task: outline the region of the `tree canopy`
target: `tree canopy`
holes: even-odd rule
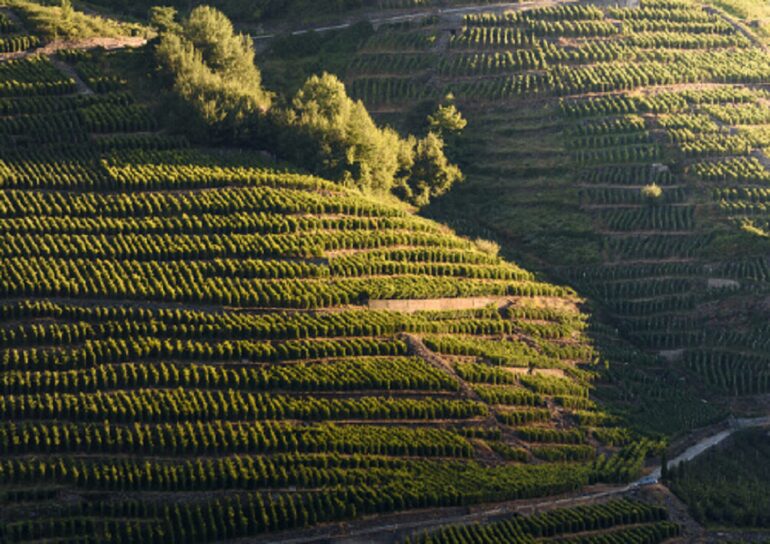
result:
[[[430,129],[439,135],[450,134],[454,134],[462,132],[467,125],[467,121],[456,107],[454,103],[454,95],[448,94],[434,113],[428,116],[428,121]]]
[[[448,191],[454,183],[462,180],[462,174],[459,168],[448,160],[444,152],[444,143],[441,137],[433,132],[429,132],[425,138],[413,142],[411,165],[405,178],[401,180],[396,193],[406,200],[416,205],[421,206],[428,204],[431,198],[440,196]]]
[[[288,126],[293,127],[286,135],[293,140],[299,135],[303,145],[297,145],[295,141],[287,142],[287,151],[307,167],[323,175],[361,188],[373,190],[390,190],[396,176],[403,167],[400,150],[404,143],[396,132],[389,128],[378,128],[361,101],[354,101],[348,97],[343,83],[335,76],[326,73],[320,76],[311,76],[293,98],[286,116]]]
[[[276,104],[274,95],[263,88],[261,74],[254,62],[255,54],[252,39],[236,32],[227,17],[215,8],[200,5],[187,17],[178,22],[174,8],[156,8],[151,11],[151,21],[161,36],[156,51],[161,67],[173,83],[173,90],[205,126],[238,142],[262,147],[313,172],[346,185],[373,192],[393,192],[415,205],[426,205],[430,198],[444,193],[462,177],[459,169],[445,157],[442,133],[455,134],[465,126],[465,121],[453,104],[441,108],[429,120],[431,130],[423,140],[410,136],[404,139],[390,127],[378,127],[362,102],[349,98],[343,83],[336,76],[326,73],[309,77],[297,93],[282,106]]]
[[[187,18],[177,25],[168,10],[153,12],[155,24],[162,33],[156,52],[160,64],[172,78],[175,92],[189,104],[206,124],[233,130],[248,116],[267,111],[272,103],[272,95],[262,88],[260,70],[255,66],[253,43],[249,37],[236,33],[229,19],[216,9],[208,6],[201,6],[194,9]]]
[[[1,0],[0,5],[14,9],[22,18],[27,26],[36,33],[49,40],[73,40],[94,37],[113,37],[135,35],[147,35],[147,29],[139,24],[120,22],[114,19],[102,17],[97,15],[76,10],[70,0],[53,0],[49,2],[37,2],[30,0]]]

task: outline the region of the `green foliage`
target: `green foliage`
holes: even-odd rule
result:
[[[168,10],[154,12],[155,24],[166,28],[156,49],[157,58],[172,80],[174,90],[205,124],[229,134],[237,133],[250,116],[264,114],[272,104],[272,95],[261,87],[261,75],[254,63],[253,43],[249,37],[235,32],[230,21],[219,11],[206,5],[194,9],[179,25],[175,25]]]
[[[179,34],[183,30],[181,26],[176,20],[177,12],[173,7],[165,6],[153,6],[149,12],[149,23],[157,32],[162,33],[170,32]]]
[[[64,39],[81,39],[93,37],[112,37],[142,35],[149,35],[148,30],[139,24],[125,23],[75,10],[70,0],[63,0],[53,3],[39,3],[28,0],[4,0],[4,4],[14,9],[33,30],[47,40]]]
[[[467,121],[456,107],[454,103],[454,97],[450,93],[439,106],[435,112],[428,117],[429,128],[438,135],[461,133],[467,125]]]
[[[751,235],[762,238],[770,238],[770,234],[763,229],[755,225],[751,220],[746,219],[742,221],[741,230]]]
[[[727,443],[712,449],[693,461],[681,463],[670,470],[668,484],[672,491],[688,504],[690,511],[698,522],[709,525],[749,528],[770,528],[770,498],[767,491],[770,486],[770,437],[766,429],[740,431]]]
[[[649,201],[654,201],[660,199],[663,195],[663,190],[658,184],[653,183],[644,186],[640,191],[643,197]]]
[[[309,76],[326,72],[347,78],[351,58],[375,32],[372,26],[368,21],[363,21],[346,28],[321,32],[312,31],[297,35],[289,34],[278,36],[270,40],[267,48],[261,55],[260,65],[265,83],[272,89],[286,96],[293,96]]]
[[[499,258],[493,246],[455,236],[446,227],[412,215],[404,204],[364,195],[322,178],[264,166],[266,160],[238,150],[192,148],[186,139],[153,132],[155,118],[85,53],[61,53],[88,83],[105,82],[104,92],[74,94],[74,82],[45,57],[3,63],[0,69],[0,294],[8,300],[0,306],[0,453],[0,540],[81,539],[143,543],[210,542],[413,508],[454,506],[575,491],[597,477],[587,448],[551,447],[550,462],[531,462],[522,437],[506,444],[521,424],[560,431],[521,430],[530,439],[580,441],[589,432],[564,410],[548,410],[554,392],[576,393],[583,420],[596,408],[587,397],[590,374],[579,367],[593,357],[573,291],[537,281],[532,274]],[[295,103],[273,110],[297,121],[314,138],[345,148],[379,130],[333,78],[318,78]],[[245,62],[239,42],[226,36],[198,43],[195,57],[224,71]],[[510,377],[494,386],[462,384],[450,366],[453,352]],[[434,298],[488,297],[517,303],[508,308],[463,309],[467,300],[429,311]],[[500,365],[571,368],[560,381],[519,378]],[[480,464],[473,435],[496,441],[503,463]],[[59,493],[78,498],[98,493],[101,500],[58,500]],[[610,466],[613,476],[632,461],[622,457]],[[373,309],[399,305],[418,306],[418,312]],[[354,137],[336,138],[343,118]],[[540,307],[538,301],[563,299],[556,307]],[[342,154],[362,160],[357,150]],[[447,353],[447,366],[435,362]]]
[[[262,88],[260,72],[254,64],[254,50],[251,38],[235,33],[229,20],[214,8],[203,6],[194,9],[180,24],[176,22],[171,8],[156,8],[151,14],[154,26],[162,33],[156,52],[158,60],[173,83],[174,91],[201,122],[199,129],[208,127],[226,138],[240,143],[247,142],[275,151],[279,155],[313,172],[348,186],[370,192],[385,193],[395,188],[403,198],[419,206],[444,193],[462,177],[459,168],[446,160],[443,139],[432,133],[420,141],[411,137],[403,140],[392,128],[377,126],[361,101],[355,101],[348,96],[344,85],[336,76],[326,73],[309,77],[285,108],[272,107],[273,95]],[[447,109],[442,119],[447,131],[457,130],[465,122],[456,110]]]
[[[315,172],[348,185],[368,190],[381,191],[389,190],[398,171],[403,168],[401,150],[403,144],[397,133],[390,128],[381,129],[376,126],[361,101],[356,102],[348,97],[343,83],[332,74],[310,77],[293,99],[286,115],[286,125],[289,129],[283,136],[289,140],[282,145],[286,154]]]
[[[430,131],[425,138],[416,141],[412,140],[410,142],[413,146],[409,159],[408,174],[397,183],[396,194],[417,206],[423,206],[429,203],[430,199],[445,194],[457,182],[462,180],[462,174],[459,167],[450,163],[444,153],[444,143],[441,137]]]
[[[411,137],[403,139],[390,127],[380,128],[374,122],[361,101],[354,101],[347,94],[344,84],[335,76],[325,73],[320,76],[311,76],[296,94],[287,110],[276,114],[279,131],[280,153],[316,173],[366,191],[385,192],[392,190],[400,197],[417,206],[426,205],[431,198],[445,193],[462,175],[458,167],[450,163],[445,154],[443,140],[432,132],[422,139]]]

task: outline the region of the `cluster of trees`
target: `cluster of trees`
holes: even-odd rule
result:
[[[770,528],[770,496],[767,491],[770,484],[770,437],[765,429],[753,429],[736,433],[727,446],[711,449],[702,456],[689,462],[680,463],[669,471],[667,483],[674,493],[687,503],[693,517],[702,524],[720,526],[762,528]]]
[[[155,51],[162,65],[173,75],[175,91],[183,100],[206,124],[221,125],[231,128],[239,127],[247,116],[269,109],[273,98],[271,94],[262,89],[260,72],[255,65],[253,43],[250,37],[235,33],[231,22],[218,10],[205,5],[192,11],[182,23],[175,22],[176,11],[167,7],[154,7],[151,12],[153,24],[163,35]]]
[[[185,108],[195,114],[199,134],[267,149],[313,172],[346,185],[373,192],[393,191],[400,197],[416,205],[424,205],[433,197],[442,194],[463,177],[460,170],[448,160],[444,152],[444,136],[461,131],[466,123],[449,96],[429,120],[429,129],[425,138],[401,137],[392,129],[378,127],[363,104],[350,98],[343,83],[336,77],[327,73],[311,76],[290,100],[283,101],[262,88],[260,72],[254,63],[254,48],[250,38],[236,33],[227,17],[214,8],[201,5],[179,23],[172,8],[153,8],[152,22],[161,34],[155,55]]]

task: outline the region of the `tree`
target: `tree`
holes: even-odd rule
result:
[[[212,136],[273,151],[315,173],[348,186],[380,193],[395,190],[414,204],[425,205],[431,197],[441,195],[462,177],[460,170],[446,158],[442,133],[454,134],[465,126],[465,121],[452,104],[440,109],[432,119],[438,129],[421,140],[412,137],[402,138],[390,127],[378,127],[361,101],[354,101],[348,96],[344,85],[336,76],[326,73],[308,78],[286,108],[272,108],[273,94],[262,88],[261,74],[254,62],[255,54],[252,39],[237,33],[225,15],[210,6],[198,6],[181,22],[176,22],[176,13],[172,8],[160,7],[151,10],[152,24],[162,35],[155,51],[162,70],[167,76],[179,101],[180,117],[188,134],[197,129],[205,136]]]
[[[150,24],[157,32],[162,33],[170,32],[175,33],[181,33],[182,29],[181,25],[176,21],[177,11],[175,8],[167,6],[154,6],[150,8],[149,17]]]
[[[416,142],[414,146],[413,162],[407,176],[402,180],[397,188],[397,194],[408,201],[418,206],[426,205],[432,197],[440,196],[448,191],[454,183],[462,180],[462,173],[456,165],[450,163],[444,153],[444,143],[441,137],[430,131],[426,137]]]
[[[457,134],[463,131],[467,125],[467,121],[454,104],[454,97],[450,92],[434,113],[428,116],[428,122],[430,130],[439,135],[444,136],[447,134]]]
[[[70,0],[61,0],[60,7],[60,19],[58,23],[58,29],[67,37],[71,37],[73,33],[74,35],[75,25],[74,19],[75,15],[74,9]]]
[[[450,92],[439,105],[436,111],[427,117],[428,126],[430,131],[441,137],[445,145],[444,151],[453,161],[457,161],[461,150],[459,145],[459,137],[467,125],[467,121],[456,107],[454,103],[454,96]]]
[[[213,71],[236,79],[249,88],[261,87],[261,75],[254,62],[255,53],[252,39],[246,35],[236,33],[230,20],[220,11],[212,7],[203,5],[194,9],[184,23],[183,28],[183,34],[202,55],[205,63]]]
[[[646,185],[641,189],[641,195],[651,203],[656,201],[662,196],[663,192],[661,187],[655,183],[650,184]]]

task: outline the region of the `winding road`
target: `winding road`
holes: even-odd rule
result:
[[[770,416],[747,419],[737,419],[731,420],[730,428],[706,437],[687,449],[679,455],[668,462],[668,466],[672,468],[683,462],[692,460],[711,448],[722,442],[734,433],[740,430],[755,427],[770,426]],[[631,485],[643,485],[649,483],[655,483],[660,479],[661,473],[661,467],[657,467],[653,472]]]
[[[594,502],[601,499],[627,494],[644,487],[659,483],[661,469],[658,465],[651,473],[625,486],[596,486],[569,495],[525,501],[512,501],[475,506],[470,508],[453,507],[417,512],[404,512],[384,515],[373,518],[286,533],[280,536],[280,542],[286,544],[306,544],[322,541],[350,544],[357,543],[389,543],[394,541],[394,537],[410,532],[430,529],[449,524],[464,524],[491,521],[516,513],[525,514]],[[770,427],[770,416],[747,419],[730,419],[728,428],[708,435],[668,462],[670,467],[694,459],[726,439],[739,430],[756,427]],[[275,536],[253,539],[248,542],[276,542]]]
[[[470,13],[483,12],[501,12],[511,10],[520,11],[559,4],[575,3],[579,0],[534,0],[526,3],[516,2],[507,2],[442,9],[436,8],[401,14],[387,17],[365,16],[358,20],[332,25],[296,30],[286,33],[293,36],[316,32],[324,32],[348,28],[360,22],[368,22],[376,28],[381,25],[406,22],[423,19],[430,16],[437,16],[457,18],[460,23],[463,16]],[[253,40],[266,40],[281,35],[280,33],[263,33],[251,35]]]

